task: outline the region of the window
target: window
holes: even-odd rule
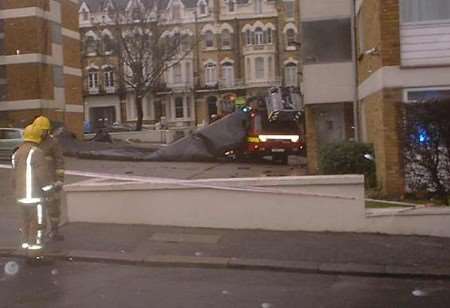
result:
[[[284,2],[285,11],[287,19],[288,18],[294,18],[294,2],[292,1],[286,1],[288,2]]]
[[[419,22],[423,21],[446,20],[450,20],[450,1],[446,0],[400,0],[401,20],[403,22]]]
[[[89,13],[85,10],[83,10],[82,13],[82,19],[83,21],[87,21],[89,18]]]
[[[337,19],[302,22],[303,36],[303,42],[304,60],[305,64],[339,62],[344,62],[351,61],[352,53],[351,26],[351,22],[349,18]]]
[[[108,35],[104,35],[103,38],[103,48],[105,53],[112,53],[113,51],[113,42],[110,36]]]
[[[255,44],[258,45],[264,44],[264,33],[262,29],[260,28],[256,28],[254,33],[255,37]]]
[[[252,32],[249,30],[247,30],[246,33],[246,41],[247,45],[251,45],[252,43]]]
[[[179,63],[175,65],[174,65],[172,69],[173,69],[173,80],[175,84],[180,84],[182,81],[182,73],[181,64]]]
[[[175,100],[175,118],[184,118],[184,109],[183,98],[181,97],[176,97]]]
[[[288,29],[286,32],[287,46],[295,46],[296,38],[296,34],[294,30],[292,29]]]
[[[255,10],[256,14],[261,14],[262,12],[262,0],[255,0]]]
[[[104,86],[107,88],[113,88],[114,86],[114,73],[112,69],[110,68],[109,68],[104,71]]]
[[[256,58],[255,59],[255,78],[258,79],[264,79],[265,77],[264,62],[264,58],[262,57],[258,57]]]
[[[207,85],[213,85],[217,83],[217,72],[216,65],[212,63],[208,63],[205,68],[205,81]]]
[[[288,63],[285,67],[285,80],[286,86],[297,86],[297,65],[294,63]]]
[[[222,65],[223,81],[223,85],[226,87],[230,87],[234,85],[234,73],[233,64],[229,62],[227,62]]]
[[[228,3],[228,11],[230,12],[234,12],[235,10],[235,4],[233,0],[229,0]]]
[[[221,37],[222,41],[222,48],[228,49],[232,47],[232,36],[229,30],[224,30],[222,33]]]
[[[94,70],[90,70],[88,74],[88,87],[91,88],[98,88],[98,71]]]
[[[86,49],[86,53],[89,55],[94,54],[97,52],[97,43],[94,37],[90,36],[87,36],[85,42]]]
[[[266,44],[272,44],[272,30],[273,29],[269,28],[264,32],[265,36],[264,41]]]
[[[200,15],[206,15],[207,13],[207,8],[205,4],[203,3],[201,4],[200,5]]]
[[[212,31],[206,31],[204,35],[205,39],[205,46],[206,48],[210,48],[214,47],[214,35]]]
[[[134,8],[133,8],[132,12],[132,16],[133,20],[139,20],[140,18],[140,9],[136,7]]]
[[[247,58],[246,61],[246,80],[251,80],[251,63],[250,58]]]
[[[183,51],[189,51],[191,48],[191,40],[189,36],[190,35],[183,35],[181,39],[181,46]]]
[[[175,21],[176,20],[181,18],[181,8],[179,4],[174,4],[172,8],[172,17]]]
[[[431,100],[442,99],[450,99],[450,88],[427,88],[423,89],[409,89],[405,90],[405,102],[407,102],[411,103]]]

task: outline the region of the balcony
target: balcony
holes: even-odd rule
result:
[[[108,94],[112,94],[116,93],[116,89],[113,85],[112,87],[105,87],[105,92]]]
[[[281,79],[277,78],[276,79],[270,80],[248,80],[246,83],[247,87],[277,87],[281,86]]]
[[[244,88],[246,87],[245,80],[240,79],[234,80],[227,80],[223,79],[219,81],[219,88],[222,89],[233,89]]]
[[[96,95],[100,93],[100,89],[97,87],[93,88],[93,87],[89,88],[88,89],[88,94],[91,95]]]
[[[266,44],[264,45],[247,45],[243,47],[243,53],[244,55],[256,53],[275,53],[275,45],[273,44]]]
[[[191,89],[193,88],[193,81],[180,81],[176,82],[168,82],[167,84],[167,88],[168,88],[175,91],[181,91]]]

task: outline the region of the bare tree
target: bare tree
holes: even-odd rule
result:
[[[165,72],[172,67],[179,64],[183,59],[191,53],[194,45],[192,38],[179,32],[173,32],[170,36],[166,35],[170,28],[164,23],[167,19],[167,10],[159,5],[160,1],[148,0],[141,0],[133,2],[134,6],[126,7],[121,7],[119,3],[113,2],[114,8],[110,14],[113,19],[115,36],[117,40],[117,52],[119,60],[119,81],[121,85],[122,91],[131,91],[134,96],[137,116],[136,131],[142,130],[143,120],[143,100],[146,95],[155,91],[160,85],[161,80]]]
[[[429,101],[407,104],[405,106],[405,116],[403,120],[405,136],[404,148],[405,169],[409,186],[414,190],[424,190],[438,197],[443,203],[448,205],[449,201],[450,185],[450,123],[449,119],[450,109],[450,100],[429,100]]]

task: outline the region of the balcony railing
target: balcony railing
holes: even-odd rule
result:
[[[246,85],[249,87],[272,87],[281,86],[281,79],[277,78],[276,79],[270,80],[250,80],[246,82]]]
[[[245,81],[241,79],[231,80],[230,80],[223,79],[219,81],[219,88],[224,89],[242,88],[246,86]]]
[[[275,45],[273,44],[267,44],[261,45],[263,44],[258,45],[254,44],[256,45],[248,45],[244,46],[243,51],[244,54],[252,53],[265,52],[275,52]]]

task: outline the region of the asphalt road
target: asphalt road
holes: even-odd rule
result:
[[[300,308],[336,307],[343,308],[378,307],[383,308],[450,307],[450,286],[448,282],[322,275],[230,270],[179,268],[157,268],[103,264],[66,262],[62,261],[49,265],[34,267],[25,264],[20,260],[3,259],[0,262],[2,271],[0,275],[0,308],[26,307],[31,308],[85,307],[110,308],[118,307],[197,308],[258,308]],[[18,270],[11,265],[10,261],[17,262]]]

